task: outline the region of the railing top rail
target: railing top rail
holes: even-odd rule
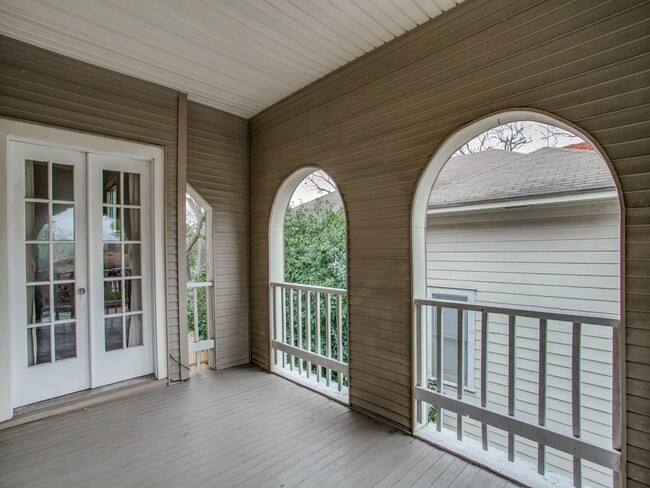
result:
[[[558,312],[551,312],[540,309],[528,308],[511,308],[494,306],[478,303],[469,303],[443,300],[418,298],[414,300],[416,306],[424,305],[427,306],[438,306],[446,308],[458,309],[472,311],[508,315],[551,320],[566,322],[615,327],[619,327],[621,321],[617,318],[600,316],[571,314]]]
[[[206,287],[211,287],[213,284],[213,282],[187,282],[186,284],[186,288],[188,289]]]
[[[315,292],[327,293],[344,296],[347,296],[347,290],[345,289],[332,288],[300,284],[284,282],[272,282],[269,284],[273,287],[290,288],[306,291],[310,291]]]

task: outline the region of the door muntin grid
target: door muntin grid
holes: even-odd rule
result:
[[[75,294],[76,290],[75,269],[75,218],[74,165],[55,162],[24,159],[25,187],[24,192],[25,226],[24,242],[26,255],[25,270],[27,361],[29,367],[56,362],[77,357],[77,324]]]
[[[103,263],[104,349],[110,351],[143,346],[142,268],[141,213],[141,179],[139,174],[112,170],[102,170],[102,229]]]

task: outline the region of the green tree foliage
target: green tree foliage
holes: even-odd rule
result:
[[[343,209],[337,210],[329,203],[320,199],[287,210],[284,227],[285,282],[333,288],[346,288],[347,272],[346,243],[346,221]],[[317,346],[315,335],[312,331],[310,350],[325,355],[326,339],[326,307],[324,294],[321,298],[321,343]],[[348,361],[347,297],[342,298],[342,357],[344,362]],[[333,357],[337,357],[339,347],[334,327],[332,325],[331,348]],[[306,316],[302,317],[303,343],[300,347],[306,348]],[[311,324],[315,324],[315,299],[312,295],[311,312]],[[331,321],[333,325],[336,317],[336,300],[332,299]],[[306,312],[306,299],[303,294],[302,303],[303,316]],[[294,337],[297,337],[297,318],[294,318]],[[289,317],[286,316],[287,337],[289,337]],[[337,373],[332,371],[332,380],[337,381]],[[297,299],[294,295],[294,309],[297,310]],[[295,365],[300,361],[293,357]],[[343,383],[347,385],[347,377]],[[289,309],[287,296],[287,310]]]
[[[331,205],[319,199],[313,204],[305,204],[287,210],[284,227],[285,271],[285,282],[337,288],[346,288],[347,263],[346,256],[346,223],[343,209],[334,210]]]

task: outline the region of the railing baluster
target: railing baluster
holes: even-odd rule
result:
[[[515,415],[515,346],[515,335],[516,315],[509,315],[508,349],[508,356],[509,360],[508,365],[508,413],[511,417]],[[510,462],[514,462],[515,452],[515,441],[513,432],[508,432],[508,459]]]
[[[194,337],[196,343],[200,341],[199,327],[198,320],[198,303],[197,294],[198,288],[193,288],[193,313],[194,333]],[[197,351],[195,354],[196,367],[198,371],[200,368],[200,359],[201,351]]]
[[[325,294],[327,300],[326,307],[326,357],[331,358],[332,354],[331,345],[331,296],[330,292]],[[326,370],[326,384],[329,388],[331,379],[331,371],[328,367]]]
[[[546,319],[539,319],[539,358],[538,362],[539,366],[538,381],[538,424],[543,427],[546,423],[546,405],[547,359],[547,339],[548,325]],[[537,456],[538,466],[538,473],[545,476],[545,445],[538,442],[538,452]]]
[[[436,363],[436,389],[438,393],[443,394],[443,381],[444,376],[443,365],[443,335],[442,312],[442,307],[438,306],[436,308]],[[442,429],[442,420],[443,414],[442,409],[437,405],[436,416],[436,428],[439,433]]]
[[[416,330],[417,340],[416,351],[417,361],[416,366],[417,368],[416,385],[422,387],[426,387],[426,367],[422,351],[425,341],[422,332],[422,305],[416,305],[415,314],[416,312]],[[424,421],[424,405],[422,401],[416,399],[416,405],[417,423],[421,425]]]
[[[297,289],[297,331],[298,347],[302,349],[303,347],[302,319],[302,291],[299,289]],[[298,370],[300,375],[302,375],[303,365],[303,360],[300,358],[298,358]]]
[[[283,343],[287,343],[287,322],[287,312],[286,308],[287,296],[287,290],[284,286],[280,288],[281,296],[282,328],[281,340]],[[286,353],[282,351],[282,365],[285,369],[288,357]]]
[[[488,312],[482,310],[482,315],[481,322],[482,326],[481,333],[481,407],[487,407],[488,383],[488,316]],[[488,429],[486,423],[482,423],[481,427],[482,431],[482,446],[484,450],[488,451]]]
[[[277,327],[277,287],[271,283],[271,289],[272,301],[271,305],[272,311],[272,340],[278,340]],[[273,363],[276,367],[278,364],[278,351],[273,347]]]
[[[341,294],[336,294],[337,304],[337,352],[338,359],[341,363],[343,359],[342,336],[342,311]],[[341,392],[343,385],[343,374],[339,372],[337,373],[338,383],[338,391]]]
[[[621,418],[621,362],[620,353],[622,344],[621,333],[621,327],[613,327],[612,336],[612,345],[613,343],[612,356],[613,366],[612,371],[613,377],[612,400],[613,409],[612,410],[612,445],[613,449],[621,451],[621,424],[616,420]],[[621,473],[614,473],[614,488],[620,488],[625,484]]]
[[[581,435],[581,410],[580,406],[581,392],[580,368],[581,344],[581,323],[574,321],[572,333],[572,426],[573,436],[579,438]],[[580,457],[574,456],[573,461],[573,483],[576,488],[582,487],[582,466]]]
[[[306,295],[306,339],[307,345],[306,349],[310,352],[312,352],[311,343],[311,292],[307,290]],[[307,360],[306,365],[306,375],[309,380],[311,373],[311,362]]]
[[[460,307],[457,311],[457,386],[457,398],[462,401],[464,386],[464,347],[463,318],[464,312]],[[457,413],[457,439],[462,442],[463,436],[463,416]]]
[[[322,355],[321,336],[321,293],[316,291],[316,311],[315,309],[316,322],[315,326],[316,330],[316,352],[320,355]],[[316,365],[317,379],[320,384],[322,373],[322,369],[320,365]]]
[[[295,346],[294,337],[294,298],[293,288],[289,288],[289,339],[291,345]],[[290,363],[290,370],[293,371],[294,367],[294,356],[289,355]]]

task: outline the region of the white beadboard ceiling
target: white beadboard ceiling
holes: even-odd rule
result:
[[[0,33],[71,57],[188,93],[189,99],[247,118],[330,72],[459,4],[464,0],[0,0]]]

